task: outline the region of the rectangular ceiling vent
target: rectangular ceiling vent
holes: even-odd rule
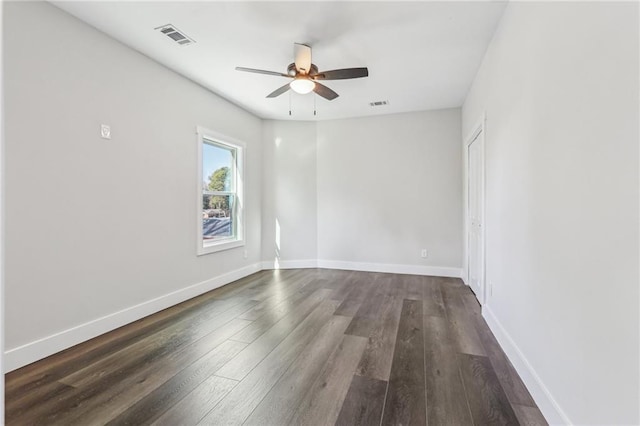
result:
[[[160,27],[154,28],[164,34],[175,42],[181,45],[186,45],[195,43],[196,41],[187,36],[182,32],[178,30],[175,26],[171,24],[167,24]]]
[[[386,101],[378,101],[370,102],[370,106],[373,107],[384,106],[389,104],[389,102],[385,100]]]

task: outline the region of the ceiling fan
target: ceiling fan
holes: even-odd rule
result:
[[[367,67],[341,69],[319,72],[317,66],[311,62],[311,47],[304,44],[294,43],[294,62],[287,67],[287,74],[283,73],[243,67],[236,67],[236,70],[255,73],[285,77],[293,79],[292,81],[277,89],[268,95],[267,98],[274,98],[286,92],[290,89],[301,94],[306,94],[312,91],[328,100],[333,100],[339,96],[337,93],[328,87],[318,82],[320,80],[335,80],[359,78],[368,76],[368,71]]]

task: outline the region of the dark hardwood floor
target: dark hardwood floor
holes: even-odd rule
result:
[[[525,387],[482,318],[473,293],[458,279],[317,269],[262,271],[5,375],[6,425],[194,425],[198,424],[299,425],[541,425],[547,424]]]

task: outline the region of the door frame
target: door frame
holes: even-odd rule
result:
[[[486,115],[483,113],[480,119],[478,120],[465,140],[465,150],[464,154],[466,178],[466,191],[464,195],[465,213],[464,221],[465,227],[465,245],[466,249],[465,268],[465,277],[467,285],[470,286],[470,270],[469,266],[470,250],[470,223],[469,184],[470,174],[469,149],[472,143],[476,142],[480,143],[478,152],[480,157],[479,164],[480,170],[479,192],[480,204],[479,208],[482,216],[482,222],[479,232],[481,241],[480,246],[480,257],[479,266],[481,270],[479,274],[479,284],[480,294],[475,295],[480,304],[484,306],[487,298],[486,269],[486,220],[485,216],[486,212],[486,200],[485,183],[486,175],[485,158],[486,126]]]

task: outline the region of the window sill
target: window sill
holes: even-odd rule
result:
[[[199,246],[197,255],[199,256],[222,251],[238,247],[244,246],[245,244],[244,240],[228,240],[224,241],[209,242]]]

